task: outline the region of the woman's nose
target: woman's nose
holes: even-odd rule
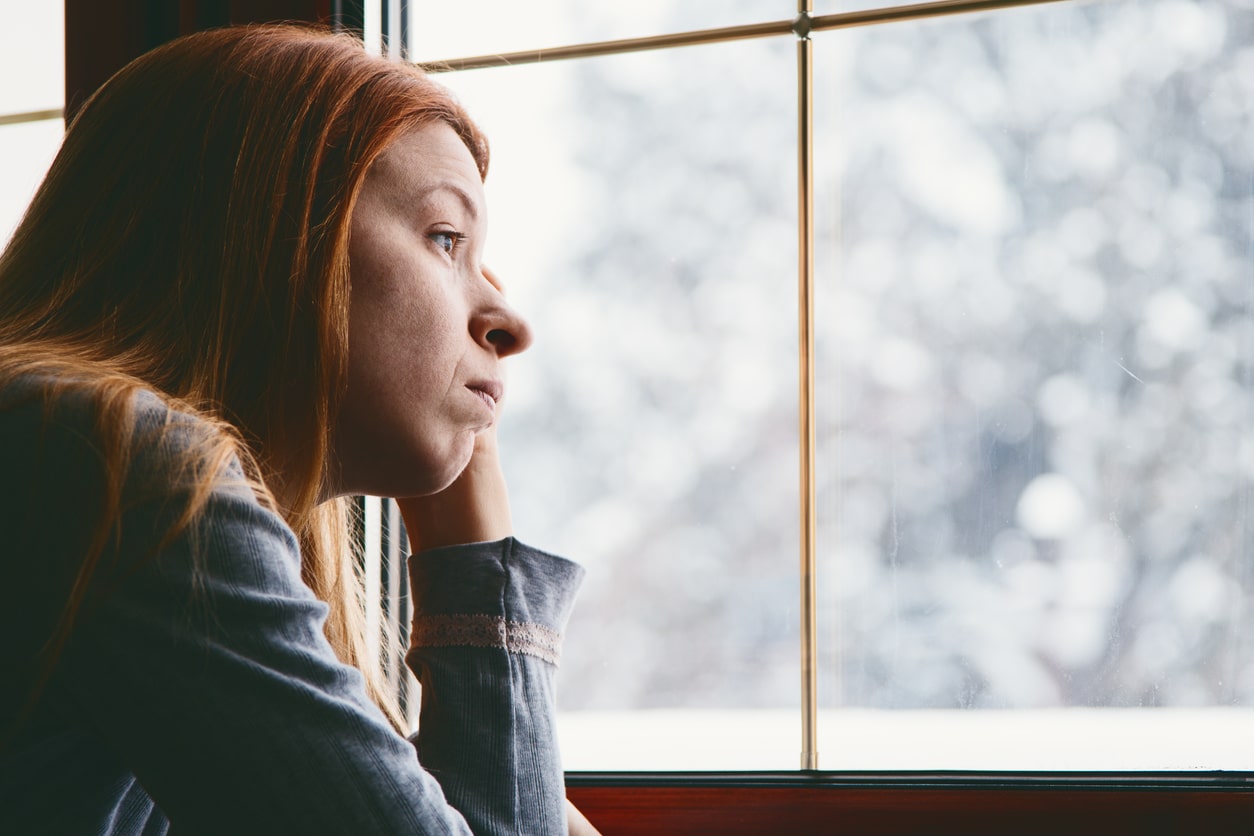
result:
[[[491,301],[471,320],[476,339],[502,358],[525,351],[533,342],[533,333],[526,319],[506,302],[502,294],[502,286],[496,274],[484,267],[483,276],[493,289]]]
[[[533,335],[530,325],[515,309],[503,302],[496,313],[498,320],[489,327],[484,336],[486,342],[501,358],[522,352],[530,346],[533,340]]]

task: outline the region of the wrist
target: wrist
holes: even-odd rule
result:
[[[501,540],[514,534],[507,503],[504,507],[469,506],[449,501],[453,498],[438,495],[433,496],[397,500],[409,539],[412,553],[449,546]]]

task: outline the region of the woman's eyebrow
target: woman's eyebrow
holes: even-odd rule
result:
[[[433,203],[436,195],[442,192],[448,192],[457,197],[464,206],[471,219],[476,222],[479,218],[479,207],[474,198],[460,185],[450,181],[442,181],[423,188],[420,195],[420,201],[425,205]]]

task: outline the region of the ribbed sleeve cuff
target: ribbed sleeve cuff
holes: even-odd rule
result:
[[[499,541],[453,546],[421,552],[409,557],[408,563],[415,614],[409,648],[466,646],[493,647],[534,656],[556,666],[559,662],[562,637],[584,570],[578,564],[525,545],[511,537]]]

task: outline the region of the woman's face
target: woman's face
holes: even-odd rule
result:
[[[501,359],[527,348],[532,338],[526,322],[504,302],[499,282],[480,263],[486,228],[484,193],[476,163],[451,127],[438,122],[404,134],[379,157],[367,175],[352,216],[349,250],[351,286],[347,393],[335,429],[332,449],[340,471],[335,493],[410,496],[440,491],[459,475],[470,459],[476,435],[493,426],[503,393]]]

